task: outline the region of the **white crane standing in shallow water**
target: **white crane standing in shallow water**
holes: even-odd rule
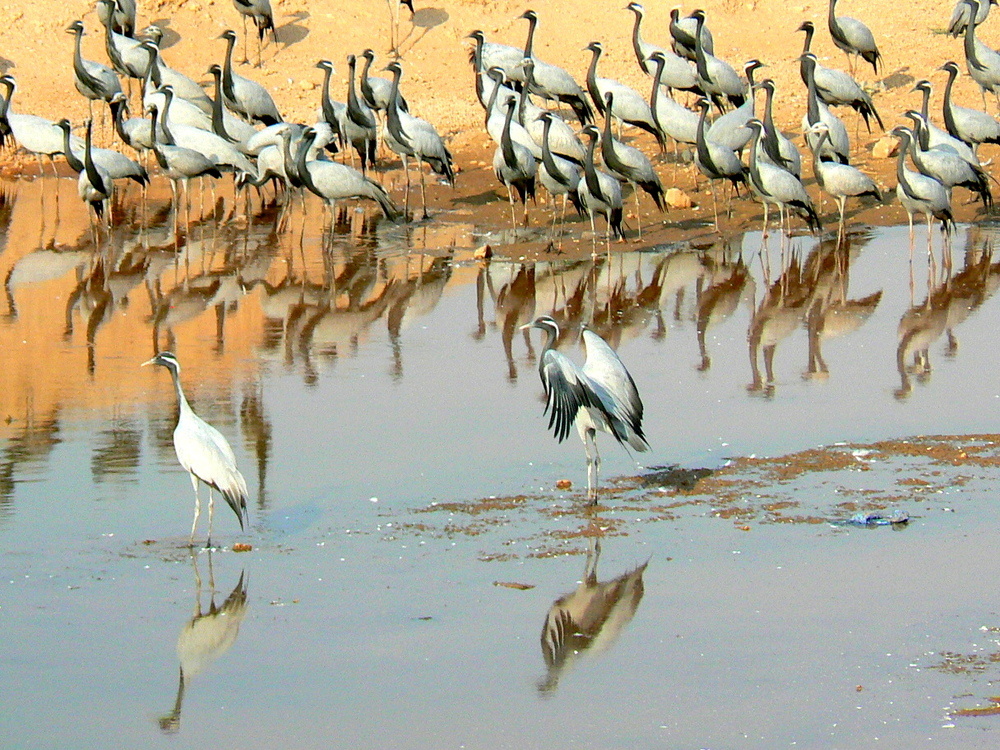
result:
[[[235,456],[228,442],[220,432],[196,415],[184,395],[180,381],[180,365],[175,355],[169,352],[162,352],[142,365],[162,365],[171,372],[178,398],[179,416],[173,435],[173,440],[177,458],[182,467],[189,472],[195,492],[195,509],[189,545],[193,546],[196,527],[200,513],[199,480],[209,486],[209,528],[206,547],[210,548],[214,505],[213,490],[219,490],[238,518],[242,531],[247,514],[248,491],[245,480],[236,465]]]
[[[546,314],[521,329],[537,328],[548,334],[539,361],[539,371],[547,399],[545,413],[549,414],[549,425],[560,443],[566,438],[574,423],[583,441],[587,457],[588,479],[588,497],[592,505],[597,503],[600,457],[596,443],[597,430],[611,433],[622,445],[626,443],[641,453],[650,448],[642,432],[643,406],[632,377],[611,347],[594,331],[584,328],[582,337],[586,350],[586,360],[582,368],[554,349],[559,333],[558,323]]]

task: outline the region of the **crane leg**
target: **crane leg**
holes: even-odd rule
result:
[[[241,14],[243,19],[243,26],[244,48],[244,57],[242,61],[243,64],[247,64],[249,61],[247,47],[247,16]]]
[[[405,180],[404,207],[404,211],[407,215],[409,221],[409,207],[410,185],[410,180],[408,168],[408,160],[406,154],[402,154],[401,157],[404,172]]]
[[[590,424],[582,425],[578,422],[578,430],[585,447],[587,466],[588,490],[587,495],[589,504],[594,506],[597,502],[597,491],[599,479],[600,458],[596,442],[596,429]]]
[[[422,203],[422,217],[424,220],[429,219],[429,215],[427,209],[425,179],[421,157],[420,159],[418,155],[417,161],[418,169],[420,173],[421,199]]]
[[[190,476],[195,493],[195,509],[191,532],[189,539],[189,547],[194,547],[194,537],[200,513],[200,500],[198,484],[198,479],[193,473]]]
[[[214,510],[214,496],[212,487],[209,485],[209,501],[208,505],[209,527],[206,543],[206,548],[212,548],[211,539]]]
[[[515,213],[514,200],[511,186],[508,184],[506,185],[510,208],[511,214],[512,229],[512,233],[516,234],[516,224]]]
[[[638,239],[642,240],[641,239],[642,235],[641,230],[641,223],[640,210],[638,190],[638,186],[633,183],[633,193],[635,198],[636,208],[636,215],[637,227]]]

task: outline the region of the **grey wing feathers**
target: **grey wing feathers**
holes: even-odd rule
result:
[[[592,394],[591,384],[581,379],[583,375],[572,361],[557,351],[549,350],[543,356],[541,375],[547,399],[544,413],[549,414],[549,428],[553,430],[555,436],[560,443],[568,436],[575,422],[578,412],[582,408],[596,407],[603,410],[603,405],[597,403]]]
[[[597,387],[593,390],[601,401],[600,409],[611,419],[614,435],[621,442],[628,441],[636,450],[643,451],[648,449],[641,427],[644,408],[633,379],[613,349],[599,335],[586,329],[583,334],[587,357],[582,371]]]
[[[177,439],[175,429],[175,448],[179,461],[184,468],[209,485],[219,490],[237,515],[243,529],[243,521],[246,514],[246,503],[249,495],[245,479],[236,467],[234,453],[223,435],[215,428],[194,414],[192,420],[179,420],[177,430],[197,432],[197,439]]]

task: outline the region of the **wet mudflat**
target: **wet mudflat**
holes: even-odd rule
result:
[[[946,273],[937,236],[932,269],[919,242],[911,265],[906,228],[855,230],[846,244],[745,234],[714,244],[625,247],[608,260],[478,261],[473,254],[488,236],[465,217],[443,216],[429,225],[385,226],[351,209],[326,233],[317,203],[288,214],[196,222],[177,245],[162,200],[152,199],[146,216],[94,239],[69,189],[55,212],[52,181],[12,186],[3,205],[2,442],[0,449],[0,619],[5,635],[0,735],[8,746],[470,747],[979,747],[993,745],[1000,639],[995,558],[1000,470],[995,421],[996,230],[987,224],[958,231]],[[579,324],[590,324],[616,347],[644,395],[650,453],[632,457],[601,439],[604,495],[598,509],[584,508],[585,467],[576,435],[559,446],[547,432],[535,359],[542,345],[517,327],[552,312],[568,331],[561,350],[576,358]],[[175,408],[168,375],[138,365],[165,347],[177,352],[193,407],[229,438],[251,486],[251,525],[243,535],[225,505],[216,516],[214,552],[186,549],[194,499],[170,443]],[[856,526],[855,515],[905,512],[906,524]],[[601,614],[584,627],[558,612],[588,603]]]

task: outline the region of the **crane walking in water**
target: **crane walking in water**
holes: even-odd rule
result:
[[[195,492],[195,508],[189,546],[193,546],[195,532],[200,513],[199,480],[209,486],[209,527],[206,547],[211,549],[211,538],[214,504],[213,490],[218,490],[237,516],[242,530],[247,516],[247,506],[248,492],[245,480],[236,466],[235,456],[228,442],[220,432],[196,415],[184,395],[180,381],[180,365],[175,355],[169,352],[162,352],[142,365],[160,365],[166,367],[171,373],[178,398],[179,413],[177,425],[173,433],[173,441],[178,460],[182,467],[189,472]]]
[[[566,438],[574,423],[583,441],[587,457],[588,479],[588,498],[593,506],[597,503],[600,457],[596,443],[597,430],[611,433],[622,445],[626,443],[641,453],[650,448],[642,432],[643,405],[631,376],[612,348],[594,331],[584,328],[582,336],[587,355],[584,365],[580,367],[554,348],[559,335],[558,323],[547,314],[521,328],[537,328],[548,334],[539,361],[539,371],[547,399],[545,413],[549,414],[549,425],[560,443]]]

